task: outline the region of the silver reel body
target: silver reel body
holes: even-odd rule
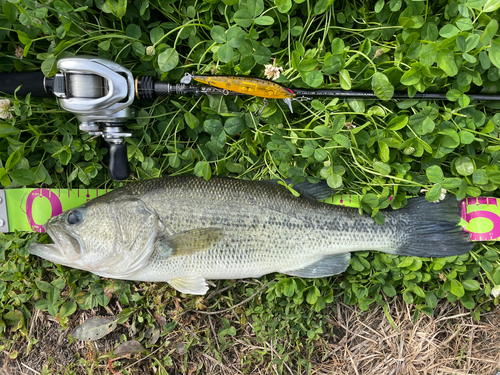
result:
[[[67,111],[75,114],[80,122],[80,129],[93,135],[101,135],[109,143],[121,144],[124,137],[130,137],[131,133],[122,132],[121,124],[134,117],[134,113],[130,106],[134,100],[134,79],[131,72],[114,62],[99,58],[82,56],[60,59],[57,64],[58,72],[54,78],[53,93],[58,99],[61,107]]]
[[[79,129],[95,136],[102,136],[106,142],[109,153],[108,163],[110,176],[115,180],[125,180],[130,174],[126,146],[123,142],[124,137],[132,137],[131,133],[123,131],[122,126],[125,122],[133,117],[134,113],[130,106],[134,102],[135,87],[134,79],[130,71],[111,61],[104,59],[92,57],[72,57],[59,60],[57,65],[58,71],[52,83],[52,92],[58,99],[61,107],[67,111],[75,114],[80,122]]]

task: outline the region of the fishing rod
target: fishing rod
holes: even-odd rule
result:
[[[129,70],[114,62],[101,58],[82,56],[61,59],[57,64],[58,73],[52,77],[45,77],[42,72],[10,73],[0,74],[0,91],[9,94],[26,95],[30,93],[34,97],[56,97],[64,110],[75,114],[80,123],[79,129],[94,136],[102,136],[109,150],[109,174],[115,180],[125,180],[130,174],[124,138],[131,137],[131,133],[124,131],[125,122],[134,117],[134,110],[130,107],[135,99],[154,100],[159,97],[174,95],[246,95],[264,98],[265,106],[268,99],[282,99],[293,113],[292,100],[310,100],[314,97],[339,97],[344,98],[379,99],[372,91],[333,90],[329,89],[308,90],[302,89],[291,89],[272,81],[260,78],[236,76],[212,76],[185,74],[178,84],[164,83],[151,76],[134,77]],[[445,93],[417,93],[411,97],[405,92],[395,92],[392,99],[447,100]],[[490,101],[500,100],[500,94],[473,94],[468,96],[473,100]],[[191,85],[192,80],[204,85]]]

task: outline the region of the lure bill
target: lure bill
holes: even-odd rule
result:
[[[37,232],[44,233],[43,225],[47,220],[64,212],[112,190],[96,189],[31,189],[14,189],[0,190],[0,232],[6,233],[17,231]],[[472,241],[500,241],[500,202],[498,198],[484,197],[467,198],[462,201],[461,208],[461,214],[462,220],[460,224],[470,233]],[[325,203],[350,207],[359,207],[360,196],[354,195],[348,195],[336,194],[324,200]]]

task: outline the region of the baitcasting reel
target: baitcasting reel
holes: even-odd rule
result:
[[[11,95],[21,86],[16,95],[26,95],[30,93],[34,97],[44,97],[53,96],[57,97],[60,105],[63,109],[76,115],[80,123],[79,129],[95,136],[102,136],[106,142],[109,153],[109,174],[115,180],[125,180],[130,174],[127,156],[127,149],[123,141],[125,137],[131,137],[131,133],[125,132],[122,127],[128,119],[133,118],[134,112],[130,105],[134,102],[135,92],[135,83],[131,71],[109,60],[93,57],[82,56],[65,58],[58,61],[57,66],[59,72],[54,77],[45,77],[42,72],[12,73],[0,74],[0,90]]]
[[[127,157],[127,149],[122,139],[126,137],[131,137],[132,133],[124,132],[122,128],[125,122],[134,117],[134,112],[130,106],[134,100],[134,79],[131,72],[118,64],[104,59],[89,57],[73,57],[59,60],[57,66],[59,72],[52,78],[45,78],[45,89],[57,97],[62,108],[69,112],[74,113],[80,122],[79,129],[95,136],[102,136],[108,145],[109,153],[109,174],[115,180],[125,180],[130,173]]]

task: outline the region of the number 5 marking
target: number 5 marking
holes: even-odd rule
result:
[[[463,211],[463,219],[469,224],[472,220],[478,218],[484,218],[489,220],[493,223],[493,228],[488,232],[473,232],[465,228],[465,230],[471,233],[471,240],[475,241],[494,240],[500,237],[500,216],[493,212],[484,210],[472,211],[474,212],[467,213]],[[481,205],[498,206],[497,199],[495,198],[490,198],[481,197],[477,198],[466,198],[466,206]]]

